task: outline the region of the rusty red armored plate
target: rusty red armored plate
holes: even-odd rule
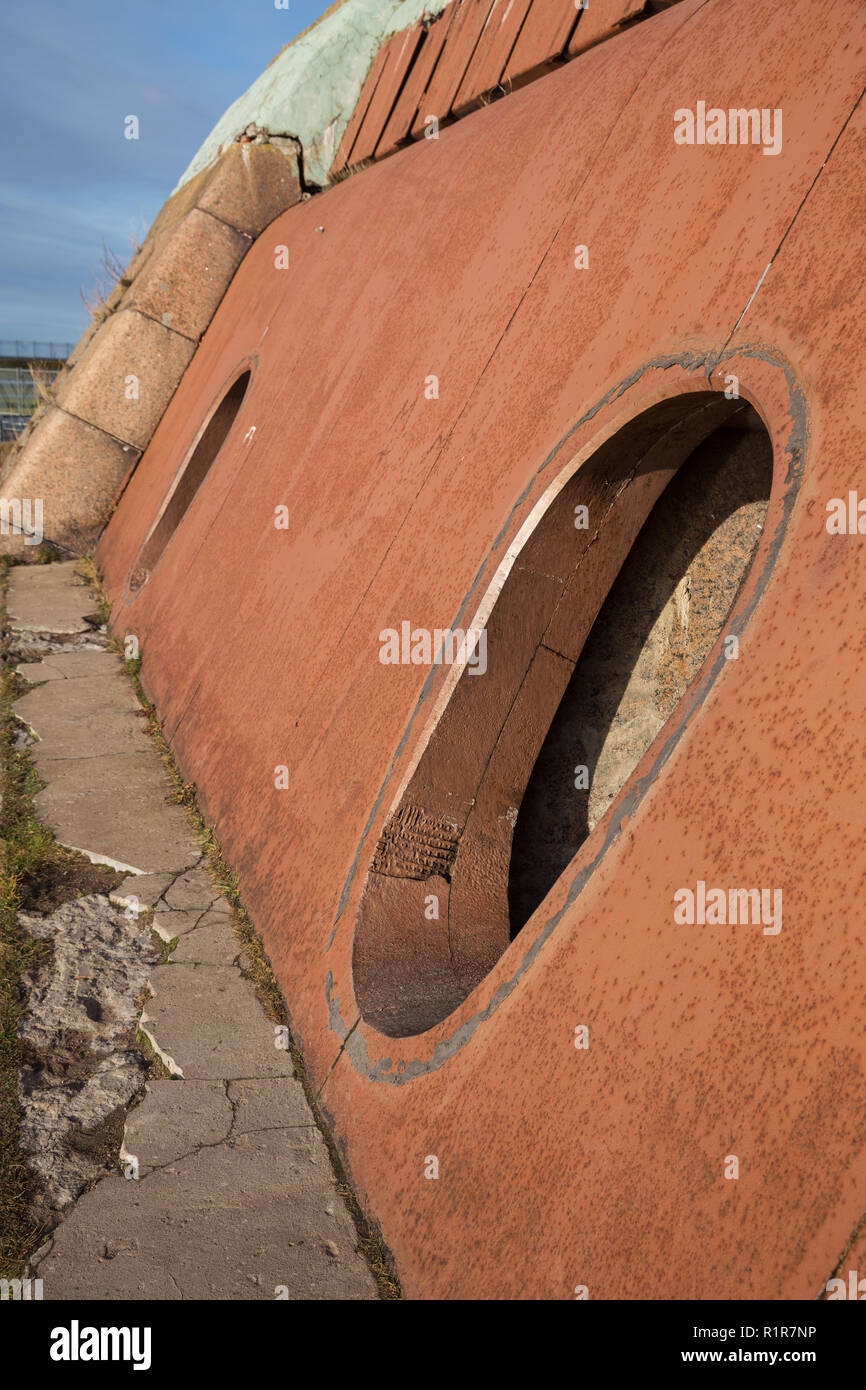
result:
[[[382,1229],[409,1298],[564,1298],[817,1298],[861,1222],[866,1184],[863,883],[866,822],[859,729],[865,691],[866,537],[827,531],[828,506],[857,489],[866,442],[866,398],[856,342],[864,327],[864,12],[859,0],[684,0],[512,94],[284,213],[250,249],[126,489],[98,550],[118,633],[139,635],[144,685],[221,841],[285,994],[308,1067],[361,1198]],[[444,904],[454,840],[470,811],[446,775],[467,765],[490,728],[457,719],[469,676],[452,666],[380,662],[381,632],[489,624],[491,673],[539,622],[543,574],[510,638],[494,642],[497,606],[560,493],[656,413],[723,396],[732,378],[763,421],[773,448],[773,487],[754,559],[729,619],[737,660],[717,642],[679,706],[525,925],[464,998],[450,1001],[441,923],[425,935],[407,868],[432,874]],[[379,1019],[424,968],[441,988],[429,1027],[384,1031],[365,998],[359,929],[368,920],[393,948]],[[676,895],[705,883],[782,891],[781,930],[675,920]],[[143,586],[130,585],[144,542],[171,507],[213,419],[240,395],[237,412]],[[700,101],[710,110],[767,109],[767,140],[677,143]],[[557,651],[540,652],[526,728],[544,711]],[[444,810],[405,804],[428,763]],[[616,529],[590,551],[586,579],[611,563]],[[465,900],[486,905],[484,856]],[[375,892],[392,875],[406,919]]]

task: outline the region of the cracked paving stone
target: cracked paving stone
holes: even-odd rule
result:
[[[203,918],[193,930],[183,935],[172,957],[172,963],[217,966],[221,965],[230,966],[237,960],[242,948],[231,926],[229,919],[222,915],[212,918],[206,912]]]
[[[300,1082],[292,1077],[232,1081],[228,1083],[228,1096],[234,1108],[234,1122],[233,1133],[238,1134],[276,1128],[311,1127],[314,1123]]]
[[[43,775],[49,783],[35,798],[37,814],[63,844],[121,866],[151,873],[182,871],[198,861],[201,854],[182,807],[165,801],[171,786],[152,747],[141,753],[52,761],[43,765]]]
[[[84,619],[94,614],[97,604],[93,593],[79,574],[76,560],[42,566],[16,566],[10,571],[7,610],[12,634],[30,633],[75,634],[89,632],[93,627]]]
[[[322,1136],[315,1129],[238,1135],[233,1141],[202,1149],[175,1165],[153,1171],[137,1182],[114,1174],[86,1193],[47,1246],[30,1261],[33,1274],[44,1280],[44,1299],[217,1299],[240,1300],[273,1299],[285,1287],[291,1300],[375,1300],[378,1294],[371,1273],[356,1249],[357,1239],[352,1220],[339,1199]],[[323,1209],[332,1204],[335,1210],[323,1231]]]
[[[110,893],[111,900],[126,907],[132,899],[136,899],[141,909],[149,909],[154,907],[165,890],[172,882],[172,874],[144,874],[129,876]]]
[[[137,1158],[142,1176],[151,1170],[174,1162],[204,1146],[215,1144],[227,1138],[234,1122],[233,1107],[223,1082],[210,1081],[150,1079],[147,1084],[146,1094],[140,1105],[129,1113],[123,1144],[123,1156]]]
[[[157,905],[153,921],[153,927],[165,942],[169,942],[176,937],[185,935],[195,929],[205,914],[199,910],[187,911],[173,911],[165,909],[161,903]]]
[[[45,1120],[74,1126],[76,1142],[71,1148],[48,1126],[34,1144],[52,1181],[82,1187],[68,1161],[80,1152],[103,1173],[119,1154],[136,1160],[137,1179],[111,1170],[84,1193],[31,1263],[50,1299],[333,1299],[377,1299],[377,1290],[336,1182],[325,1145],[286,1051],[275,1046],[275,1033],[250,983],[232,962],[243,956],[231,926],[232,909],[201,865],[202,854],[181,807],[168,801],[170,785],[138,712],[138,703],[93,624],[94,597],[71,565],[53,565],[11,575],[13,627],[26,634],[14,644],[18,659],[37,653],[43,660],[29,664],[34,686],[20,701],[42,742],[36,745],[46,787],[36,797],[37,812],[63,843],[124,869],[129,875],[109,899],[96,897],[64,905],[69,950],[55,936],[55,963],[75,994],[57,1007],[33,991],[34,1038],[24,1037],[22,1088],[28,1107],[21,1138],[36,1132],[31,1099],[41,1087],[50,1094]],[[169,1068],[184,1079],[149,1079],[141,1053],[132,1049],[135,1002],[146,982],[153,993],[141,1016],[142,1027]],[[174,962],[160,965],[148,922],[125,916],[131,898],[154,913],[154,927],[167,940],[180,938]],[[104,946],[140,939],[140,970],[124,984]],[[102,942],[91,941],[88,903],[97,903]],[[33,919],[33,933],[52,934],[42,919]],[[53,1036],[71,1019],[76,1025],[68,1037]],[[80,1086],[83,1054],[89,1079]]]
[[[197,910],[202,911],[210,906],[219,895],[211,876],[204,869],[194,869],[179,876],[165,894],[164,899],[167,906],[176,910]]]
[[[233,967],[216,966],[205,968],[173,962],[156,968],[150,979],[153,997],[146,1001],[141,1023],[162,1054],[171,1058],[186,1079],[227,1079],[293,1075],[293,1064],[289,1053],[274,1046],[274,1026],[264,1015],[252,985]]]
[[[226,917],[231,918],[232,914],[232,907],[226,898],[221,895],[215,899],[207,910],[206,916],[208,920],[215,920],[219,917]]]
[[[29,691],[15,702],[15,713],[35,730],[41,742],[33,754],[39,763],[55,759],[102,757],[114,754],[152,753],[152,745],[130,691],[119,670],[111,674],[95,675],[70,682],[49,681]]]
[[[118,674],[118,656],[106,650],[87,648],[56,653],[36,662],[20,663],[16,672],[32,683],[83,678],[95,675]]]

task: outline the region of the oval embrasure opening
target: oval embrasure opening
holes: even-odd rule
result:
[[[155,522],[142,545],[129,578],[129,590],[134,593],[141,589],[147,582],[220,452],[236,419],[251,379],[251,368],[246,368],[234,380],[213,410],[195,445],[174,480]]]
[[[676,709],[718,639],[751,566],[760,538],[772,483],[772,444],[753,407],[706,391],[664,400],[627,424],[578,469],[555,497],[516,557],[486,623],[486,670],[462,671],[401,798],[383,828],[361,896],[353,953],[354,990],[364,1020],[389,1037],[415,1036],[445,1019],[483,979],[568,867]]]

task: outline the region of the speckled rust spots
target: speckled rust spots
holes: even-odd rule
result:
[[[856,538],[826,533],[826,503],[857,483],[866,446],[866,404],[857,341],[866,320],[863,109],[864,9],[852,0],[686,0],[501,101],[286,213],[249,252],[125,492],[100,549],[118,632],[140,635],[145,683],[220,835],[282,984],[321,1098],[412,1297],[568,1297],[583,1283],[592,1297],[815,1298],[860,1224],[866,1187],[863,878],[866,815],[857,731],[862,724],[866,566]],[[455,1013],[416,1037],[396,1039],[360,1020],[351,962],[360,897],[382,831],[414,774],[422,738],[446,705],[448,670],[380,664],[378,633],[405,620],[430,629],[469,622],[501,563],[547,490],[660,400],[723,390],[730,375],[768,428],[775,478],[757,553],[731,617],[738,658],[716,656],[514,942]],[[139,545],[218,389],[253,351],[261,360],[238,420],[145,590],[128,606],[121,591]],[[750,147],[676,147],[674,110],[709,96],[721,106],[774,105],[784,109],[784,149],[773,159]],[[783,889],[784,929],[675,925],[674,893],[698,883]],[[419,917],[413,881],[379,876],[384,929],[416,939],[418,958],[446,997],[454,970],[442,928],[450,890],[441,878],[439,919]],[[291,271],[274,270],[274,243],[290,246]],[[290,792],[273,790],[276,763],[290,767]],[[576,245],[589,246],[590,270],[574,269]],[[275,506],[289,508],[289,531],[273,528]],[[739,1156],[740,1178],[724,1178],[728,1154]],[[589,1027],[589,1048],[575,1049],[575,1026]],[[424,397],[428,374],[439,377],[439,400]],[[423,1176],[429,1154],[439,1156],[439,1179]]]

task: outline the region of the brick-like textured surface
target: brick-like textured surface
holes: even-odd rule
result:
[[[497,0],[490,12],[485,27],[454,101],[453,110],[455,115],[463,114],[477,104],[479,97],[497,86],[502,81],[508,60],[532,6],[532,0]]]
[[[575,24],[584,20],[582,14],[575,9],[573,0],[534,0],[505,69],[505,82],[516,83],[529,77],[542,70],[563,52]]]
[[[360,162],[373,156],[405,80],[412,61],[424,36],[423,26],[418,24],[393,36],[385,47],[385,65],[351,151],[351,162]]]
[[[579,23],[573,34],[568,46],[569,55],[574,56],[615,35],[623,25],[639,17],[647,8],[646,0],[592,0],[592,4],[581,14]]]
[[[138,448],[146,446],[195,349],[194,342],[135,310],[122,309],[108,320],[72,373],[64,379],[58,395],[58,404],[66,411],[101,428],[117,438]]]
[[[460,7],[424,98],[427,111],[436,115],[441,123],[450,115],[454,99],[475,52],[476,46],[481,37],[494,0],[462,0]]]
[[[462,117],[479,106],[485,94],[501,87],[506,93],[542,75],[554,65],[611,37],[633,20],[666,8],[662,3],[650,9],[646,0],[593,0],[592,11],[576,9],[574,0],[453,0],[425,33],[420,25],[398,33],[384,43],[377,54],[342,139],[332,170],[336,174],[351,165],[390,154],[406,139],[420,137],[431,114],[440,121]],[[682,1],[670,0],[667,8]]]
[[[340,170],[355,162],[353,158],[353,150],[370,106],[385,70],[388,58],[388,43],[382,45],[375,57],[353,113],[347,124],[335,157],[333,169]]]
[[[419,105],[440,56],[458,6],[451,2],[427,30],[414,63],[383,132],[377,150],[380,157],[394,150],[400,141],[409,137],[419,111]]]
[[[250,238],[208,213],[197,208],[191,210],[176,226],[167,232],[126,293],[122,302],[122,308],[136,309],[188,338],[198,339],[210,321],[250,243]]]

